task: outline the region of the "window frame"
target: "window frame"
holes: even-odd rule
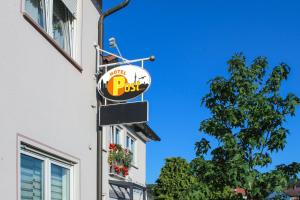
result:
[[[123,130],[121,127],[117,126],[111,126],[110,133],[110,143],[113,144],[119,144],[119,145],[123,146],[122,140],[122,136]],[[116,130],[120,130],[119,131],[118,143],[116,141]]]
[[[69,182],[70,181],[69,185],[70,191],[70,200],[74,200],[74,166],[69,165],[53,160],[50,159],[48,168],[49,167],[48,171],[49,169],[49,174],[50,174],[48,178],[49,178],[49,183],[50,187],[49,194],[49,200],[51,200],[51,164],[57,165],[58,166],[69,170],[70,172],[70,178]]]
[[[75,17],[73,13],[72,12],[73,18],[74,18],[72,23],[71,24],[71,28],[73,32],[73,41],[70,42],[71,50],[71,55],[64,49],[63,49],[53,37],[52,28],[50,31],[49,28],[49,24],[51,28],[53,23],[49,20],[51,19],[50,14],[53,15],[53,9],[49,14],[49,9],[51,8],[50,3],[48,1],[52,2],[52,8],[53,6],[53,0],[42,0],[49,3],[44,3],[45,5],[45,26],[44,28],[39,25],[30,15],[31,14],[26,11],[25,6],[26,0],[21,0],[21,13],[26,20],[53,46],[80,72],[84,70],[78,62],[80,60],[79,55],[80,57],[80,51],[79,47],[81,46],[79,36],[80,35],[78,31],[79,30],[80,30],[78,26],[80,25],[80,19],[78,19],[78,16],[80,16],[78,12],[80,10],[79,7],[80,1],[77,2],[77,13]]]
[[[132,152],[133,156],[132,164],[133,166],[137,166],[137,141],[136,137],[132,136],[134,135],[132,134],[128,131],[126,131],[125,144],[126,145],[124,145],[126,149]],[[133,151],[131,150],[132,146],[131,141],[135,142],[134,143],[134,147]],[[128,141],[130,141],[129,144],[129,149],[127,146],[127,138],[131,139]]]
[[[43,161],[42,167],[43,185],[42,191],[44,200],[47,198],[46,195],[45,189],[47,186],[47,182],[45,178],[46,176],[46,161],[44,157],[39,155],[22,150],[20,150],[19,157],[20,157],[20,161],[18,166],[19,178],[18,183],[19,181],[18,190],[19,193],[18,200],[21,200],[21,186],[22,188],[21,178],[22,174],[21,173],[21,156],[22,154],[28,156],[29,156],[36,159]]]
[[[72,16],[73,19],[70,24],[70,28],[72,32],[72,35],[68,36],[70,37],[70,55],[72,58],[76,58],[76,44],[75,40],[76,36],[76,31],[75,26],[76,28],[77,20],[76,15],[72,14],[71,11],[70,12],[65,4],[65,9],[67,9]],[[47,32],[52,38],[54,38],[53,33],[53,26],[54,8],[54,2],[55,0],[43,0],[46,1],[50,1],[45,5],[46,11],[49,14],[45,17],[49,19],[46,20],[46,27],[49,27],[49,31],[48,29]],[[63,5],[64,4],[62,0],[58,0],[56,1],[60,1]],[[68,51],[64,50],[65,51],[67,52]],[[62,46],[61,48],[63,49]]]
[[[18,185],[18,200],[21,200],[21,175],[22,177],[21,170],[21,154],[35,158],[43,161],[43,168],[42,172],[43,178],[43,189],[42,187],[43,199],[41,200],[51,200],[51,164],[52,164],[68,169],[70,172],[70,178],[69,182],[70,192],[70,200],[75,200],[75,184],[74,179],[75,181],[74,172],[75,164],[67,164],[67,162],[69,161],[65,160],[66,163],[62,162],[64,160],[58,156],[56,160],[55,157],[57,156],[50,154],[46,153],[39,149],[33,147],[34,151],[22,149],[22,145],[27,145],[22,143],[19,152],[19,157],[18,172],[19,176]]]

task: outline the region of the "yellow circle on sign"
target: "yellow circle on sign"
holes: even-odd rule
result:
[[[107,89],[109,94],[113,96],[120,96],[124,94],[125,90],[125,86],[126,86],[128,82],[126,78],[124,76],[120,75],[115,75],[117,76],[113,76],[108,82],[108,84]]]

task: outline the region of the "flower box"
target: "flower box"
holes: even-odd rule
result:
[[[110,173],[118,175],[125,178],[127,175],[128,177],[129,170],[131,166],[131,163],[133,158],[132,154],[129,150],[125,149],[123,149],[121,145],[117,144],[110,144],[109,147],[109,155],[108,160],[110,167]]]

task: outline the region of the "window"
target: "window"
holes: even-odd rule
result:
[[[45,9],[45,5],[44,0],[26,0],[25,3],[25,10],[29,15],[30,13],[31,18],[44,29],[46,28],[45,26],[46,16]]]
[[[51,164],[51,199],[54,200],[70,200],[70,169],[66,168],[63,167],[55,164]]]
[[[75,16],[76,16],[77,0],[25,0],[24,10],[43,30],[47,32],[49,36],[53,38],[60,47],[68,54],[73,57],[75,56],[74,49],[74,40],[75,30],[74,32],[75,27],[74,25],[76,20]]]
[[[44,188],[44,179],[43,181],[44,173],[44,161],[40,159],[23,154],[21,154],[21,200],[26,199],[32,199],[35,197],[36,200],[40,200],[44,199],[44,192],[43,194]]]
[[[117,127],[113,127],[112,125],[111,130],[111,143],[114,144],[122,144],[120,143],[121,139],[120,141],[121,135],[121,129]]]
[[[128,149],[133,155],[133,164],[136,164],[136,153],[135,153],[136,151],[135,146],[136,146],[135,142],[136,144],[136,140],[128,134],[127,133],[126,140],[126,149]]]
[[[26,200],[30,199],[37,200],[73,200],[72,190],[73,192],[73,166],[70,162],[66,161],[60,159],[44,153],[30,147],[22,145],[20,159],[20,196],[21,200]]]

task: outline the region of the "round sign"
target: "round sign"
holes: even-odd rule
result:
[[[105,73],[100,79],[98,83],[98,90],[101,95],[105,98],[114,101],[124,101],[135,98],[145,92],[150,86],[151,80],[149,73],[145,70],[140,67],[132,65],[126,65],[114,68]]]

